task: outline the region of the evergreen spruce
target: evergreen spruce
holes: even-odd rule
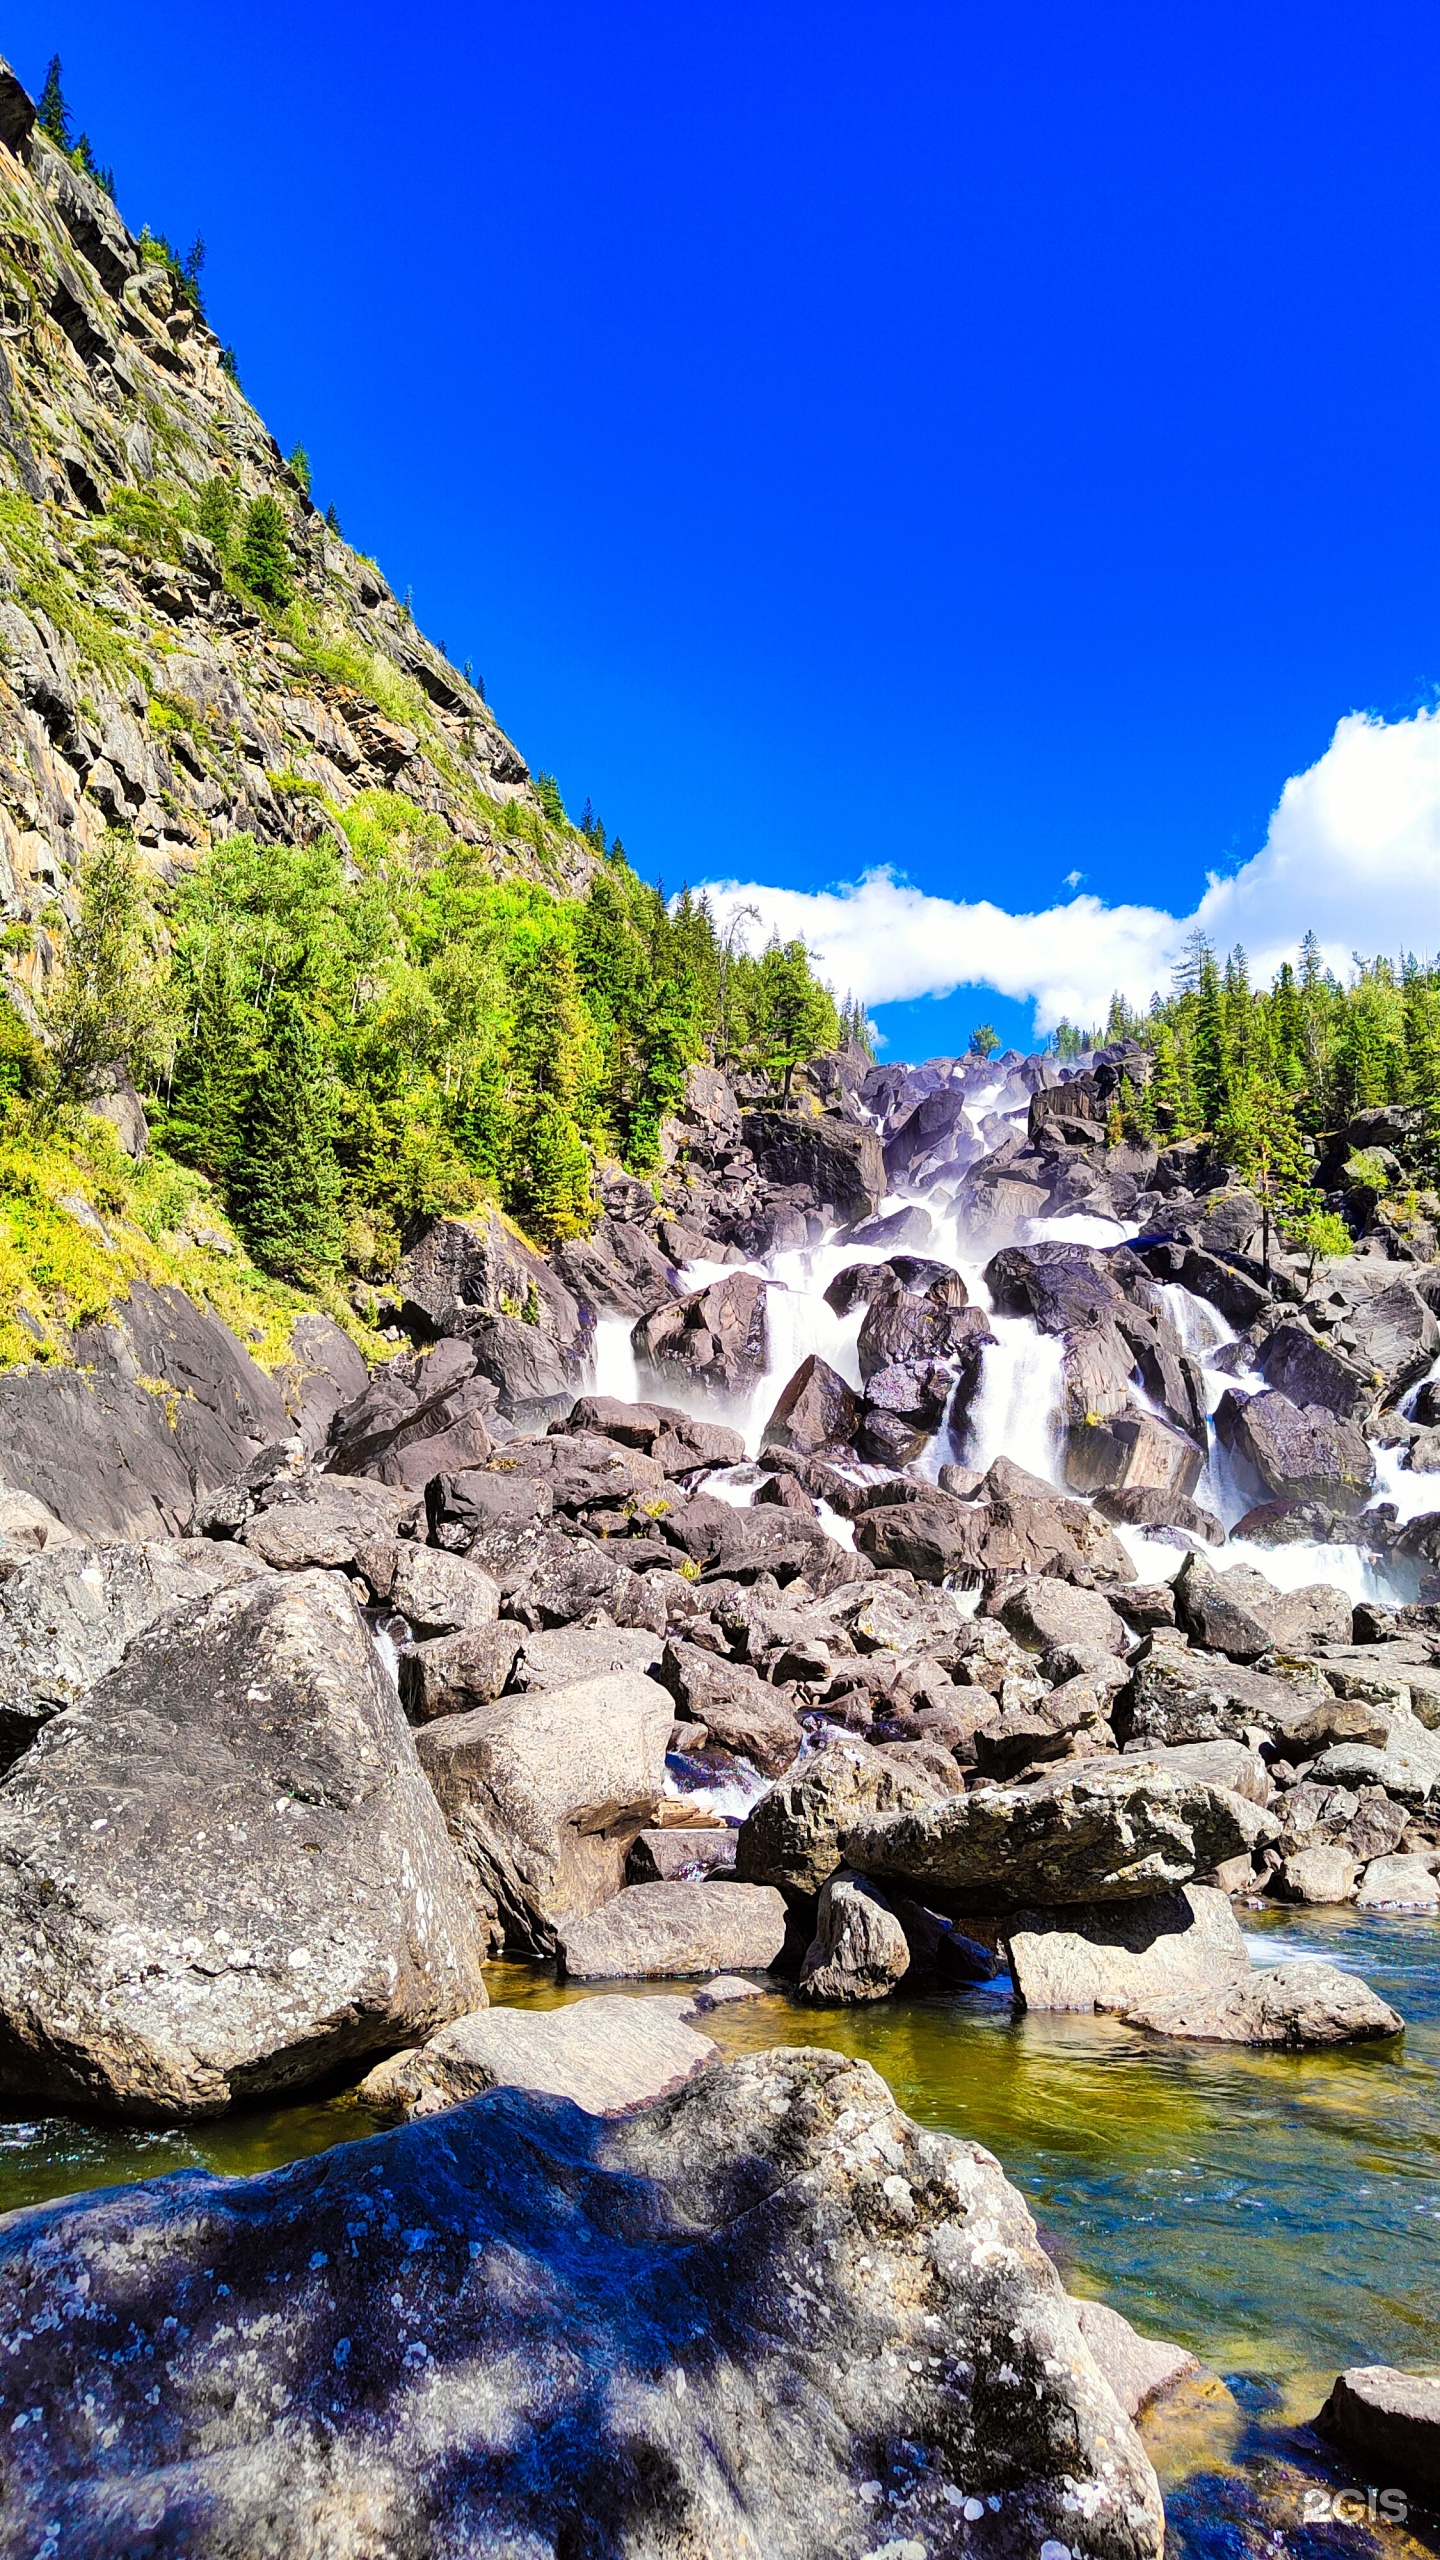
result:
[[[70,112],[63,93],[61,57],[57,53],[50,59],[37,110],[37,122],[40,128],[59,149],[69,152],[72,144]]]
[[[318,1033],[299,1000],[284,996],[276,1003],[231,1184],[231,1200],[250,1249],[262,1267],[292,1281],[315,1281],[338,1267],[341,1259],[340,1175],[334,1148],[334,1098]]]
[[[256,497],[247,509],[235,566],[242,583],[259,599],[278,606],[288,602],[292,591],[287,519],[279,501],[269,494]]]

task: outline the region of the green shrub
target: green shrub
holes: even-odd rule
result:
[[[287,518],[279,501],[266,493],[252,500],[246,511],[243,530],[235,562],[237,575],[250,592],[263,601],[279,607],[288,603],[292,590]]]

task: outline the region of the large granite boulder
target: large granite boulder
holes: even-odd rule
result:
[[[750,1811],[737,1834],[735,1873],[740,1880],[774,1885],[799,1898],[814,1897],[843,1862],[839,1835],[861,1816],[920,1808],[941,1801],[940,1789],[923,1771],[906,1768],[862,1742],[831,1742],[810,1756],[798,1771],[772,1788]]]
[[[489,2007],[449,2023],[419,2049],[390,2056],[367,2075],[354,2092],[357,2102],[382,2119],[405,2120],[442,2111],[497,2086],[513,2086],[565,2098],[592,2115],[608,2114],[667,2094],[716,2057],[716,2045],[686,2022],[697,2014],[692,1999],[601,1994],[549,2011]]]
[[[52,1722],[0,1786],[0,2092],[142,2119],[219,2113],[236,2100],[302,2085],[484,2002],[480,1947],[462,1876],[397,1702],[353,1599],[330,1575],[308,1573],[237,1581],[159,1619],[133,1637],[120,1664]]]
[[[1130,1558],[1101,1517],[1087,1505],[1067,1497],[1002,1457],[987,1470],[979,1500],[967,1502],[926,1486],[920,1499],[889,1502],[865,1511],[855,1524],[856,1545],[879,1569],[909,1569],[919,1580],[970,1585],[981,1579],[1047,1574],[1082,1586],[1123,1584],[1137,1579]]]
[[[1158,1638],[1147,1645],[1115,1703],[1114,1726],[1122,1742],[1134,1740],[1161,1746],[1206,1742],[1220,1737],[1239,1741],[1251,1727],[1286,1736],[1302,1724],[1324,1694],[1318,1674],[1308,1681],[1283,1679]]]
[[[442,1713],[416,1734],[418,1753],[473,1880],[473,1890],[493,1936],[524,1954],[551,1955],[566,1922],[596,1910],[621,1890],[628,1850],[654,1814],[662,1789],[675,1704],[666,1690],[645,1674],[626,1671],[496,1700],[462,1713]]]
[[[1349,1599],[1331,1586],[1318,1584],[1283,1594],[1261,1574],[1245,1566],[1218,1570],[1199,1552],[1190,1552],[1174,1583],[1177,1622],[1197,1644],[1241,1662],[1253,1661],[1273,1647],[1302,1651],[1317,1643],[1349,1644],[1351,1612]]]
[[[1188,1883],[1275,1835],[1271,1817],[1224,1787],[1159,1771],[1093,1761],[1060,1766],[1029,1785],[974,1791],[924,1809],[868,1816],[842,1828],[839,1845],[844,1861],[870,1875],[937,1891],[969,1909],[1140,1900]]]
[[[8,2218],[0,2243],[0,2328],[7,2340],[6,2397],[47,2421],[7,2435],[6,2553],[111,2560],[120,2552],[467,2560],[483,2550],[653,2560],[664,2547],[717,2559],[858,2560],[881,2551],[936,2560],[1032,2560],[1052,2543],[1092,2560],[1160,2560],[1164,2522],[1153,2470],[1093,2357],[1024,2204],[985,2149],[907,2121],[873,2071],[838,2054],[780,2050],[713,2067],[654,2105],[604,2121],[558,2099],[502,2088],[447,2113],[247,2181],[188,2173]]]
[[[1253,1971],[1248,1976],[1220,1989],[1143,1998],[1128,2011],[1128,2022],[1177,2039],[1297,2048],[1383,2039],[1403,2033],[1404,2019],[1356,1976],[1320,1961],[1302,1961]]]
[[[826,1881],[819,1898],[813,1940],[803,1961],[797,1988],[800,1998],[819,2003],[854,2003],[888,1996],[910,1968],[911,1952],[904,1925],[880,1889],[868,1879],[841,1868]]]
[[[1249,1958],[1229,1899],[1215,1888],[1192,1884],[1150,1899],[1089,1909],[1024,1913],[1006,1927],[1006,1938],[1017,1999],[1027,2009],[1124,2012],[1147,1998],[1220,1989],[1249,1974]]]
[[[779,1776],[794,1764],[805,1734],[788,1696],[745,1666],[681,1639],[671,1639],[665,1646],[660,1674],[684,1720],[706,1726],[711,1742],[745,1757],[765,1775]]]
[[[0,1586],[0,1766],[20,1756],[52,1717],[72,1705],[119,1662],[133,1636],[208,1591],[263,1574],[266,1567],[248,1553],[203,1540],[97,1545],[78,1543],[47,1548],[19,1566]]]
[[[697,1881],[666,1881],[629,1887],[598,1912],[565,1923],[558,1950],[561,1974],[578,1979],[629,1978],[671,1978],[730,1971],[767,1969],[782,1951],[788,1929],[784,1898],[774,1889],[721,1877]]]
[[[770,1573],[783,1585],[801,1578],[816,1597],[823,1597],[849,1582],[869,1578],[872,1569],[868,1561],[829,1536],[819,1520],[785,1507],[739,1508],[713,1496],[696,1496],[660,1522],[665,1538],[709,1575],[745,1582]]]
[[[1318,1503],[1342,1515],[1360,1511],[1369,1500],[1375,1481],[1374,1460],[1357,1422],[1342,1420],[1323,1406],[1301,1408],[1276,1390],[1268,1389],[1246,1399],[1227,1391],[1214,1416],[1218,1436],[1232,1454],[1270,1494],[1279,1499]]]

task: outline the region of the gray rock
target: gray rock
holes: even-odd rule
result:
[[[622,1978],[668,1978],[719,1971],[769,1968],[783,1948],[787,1925],[784,1898],[771,1887],[730,1881],[664,1882],[630,1887],[588,1917],[567,1920],[559,1933],[558,1957],[562,1975],[577,1979]]]
[[[420,2049],[391,2056],[368,2074],[355,2091],[356,2101],[384,2120],[406,2120],[442,2111],[497,2086],[511,2086],[567,2099],[591,2115],[606,2115],[644,2103],[678,2087],[716,2057],[716,2045],[685,2022],[692,2010],[688,2000],[601,1994],[549,2011],[486,2008],[449,2023]]]
[[[1123,1765],[1146,1770],[1167,1771],[1183,1778],[1202,1779],[1222,1787],[1263,1808],[1271,1803],[1274,1790],[1270,1775],[1259,1753],[1238,1740],[1217,1739],[1154,1749],[1126,1750]]]
[[[298,1317],[291,1331],[291,1363],[282,1381],[293,1430],[298,1434],[308,1455],[316,1456],[325,1448],[337,1416],[366,1391],[369,1375],[364,1357],[337,1323],[327,1316],[313,1313]]]
[[[916,1812],[880,1814],[844,1826],[838,1843],[844,1859],[867,1874],[941,1890],[974,1908],[1139,1900],[1184,1884],[1275,1835],[1270,1817],[1225,1788],[1160,1772],[1134,1771],[1121,1759],[1107,1763],[1065,1764],[1028,1786],[978,1791]]]
[[[498,1699],[506,1689],[526,1631],[520,1625],[508,1619],[403,1647],[399,1662],[399,1690],[406,1713],[415,1723],[426,1724],[440,1717],[463,1714]]]
[[[1043,1655],[1062,1649],[1071,1654],[1082,1651],[1093,1660],[1125,1654],[1131,1640],[1128,1628],[1101,1592],[1080,1589],[1047,1576],[1029,1577],[1004,1591],[995,1613],[1020,1641]]]
[[[925,2551],[931,2560],[1030,2560],[1052,2539],[1092,2560],[1159,2560],[1164,2523],[1154,2472],[1091,2353],[1022,2201],[981,2147],[909,2123],[873,2071],[838,2054],[779,2050],[715,2065],[650,2107],[598,2123],[559,2100],[501,2088],[456,2111],[244,2181],[188,2173],[8,2218],[0,2245],[0,2330],[9,2342],[6,2396],[48,2420],[7,2438],[7,2539],[12,2553],[36,2553],[52,2525],[67,2560],[196,2548],[196,2516],[215,2554],[356,2552],[460,2560],[486,2550],[650,2555],[661,2548],[819,2560]],[[257,2369],[257,2338],[276,2336],[282,2305],[285,2407],[277,2423],[270,2349]],[[963,2500],[998,2498],[977,2537]],[[887,2454],[877,2518],[877,2446]]]
[[[1247,1976],[1249,1959],[1229,1899],[1215,1888],[1193,1885],[1143,1901],[1079,1911],[1025,1913],[1005,1930],[1017,2000],[1027,2009],[1122,2012],[1152,1998],[1207,1992]]]
[[[512,1321],[529,1307],[538,1320],[525,1329],[561,1352],[573,1352],[582,1340],[584,1330],[577,1299],[547,1262],[532,1250],[493,1211],[465,1219],[439,1218],[431,1221],[403,1258],[397,1276],[404,1318],[422,1332],[466,1336],[474,1348],[484,1319]]]
[[[1166,1642],[1163,1637],[1148,1645],[1115,1705],[1115,1728],[1122,1740],[1174,1746],[1222,1738],[1240,1739],[1248,1729],[1261,1728],[1278,1735],[1291,1734],[1318,1705],[1322,1692],[1318,1673],[1310,1683],[1283,1680]]]
[[[670,1302],[636,1324],[632,1338],[637,1359],[650,1368],[688,1378],[722,1392],[757,1381],[764,1373],[768,1358],[765,1282],[742,1270],[730,1273],[678,1302]]]
[[[300,2085],[483,2002],[480,1950],[459,1867],[361,1615],[333,1577],[313,1574],[239,1581],[162,1618],[133,1638],[121,1663],[47,1728],[0,1786],[0,2091],[142,2119],[219,2113],[235,2100]]]
[[[400,1522],[414,1515],[414,1496],[376,1482],[308,1471],[277,1476],[260,1491],[257,1507],[239,1530],[242,1544],[276,1571],[298,1571],[324,1567],[358,1574],[365,1551],[395,1538]],[[204,1509],[196,1517],[202,1528],[210,1516]]]
[[[168,1415],[178,1451],[198,1495],[226,1481],[261,1447],[286,1438],[292,1427],[278,1383],[252,1360],[236,1336],[213,1312],[197,1306],[179,1288],[136,1283],[105,1319],[80,1326],[75,1338],[76,1364],[129,1385],[158,1379],[174,1392]]]
[[[565,1924],[600,1907],[620,1891],[629,1848],[652,1819],[663,1787],[665,1756],[674,1715],[669,1693],[644,1675],[626,1671],[497,1701],[426,1724],[417,1735],[417,1751],[473,1878],[478,1899],[505,1943],[525,1953],[550,1955]]]
[[[1247,1399],[1227,1391],[1214,1417],[1219,1438],[1274,1497],[1318,1503],[1345,1515],[1362,1509],[1374,1487],[1374,1463],[1358,1423],[1341,1420],[1321,1405],[1302,1409],[1275,1390],[1267,1389]]]
[[[1440,1886],[1426,1861],[1419,1855],[1396,1854],[1376,1857],[1367,1865],[1357,1898],[1361,1909],[1435,1910],[1440,1905]]]
[[[671,1261],[638,1225],[606,1215],[587,1238],[566,1243],[555,1256],[556,1266],[574,1297],[582,1303],[637,1319],[681,1294],[683,1286]]]
[[[533,1631],[525,1635],[507,1684],[518,1693],[563,1688],[582,1681],[619,1672],[651,1673],[658,1678],[662,1640],[648,1629],[599,1624]]]
[[[195,1497],[190,1475],[159,1398],[126,1381],[58,1367],[34,1368],[0,1375],[0,1434],[7,1484],[38,1499],[71,1530],[90,1540],[146,1541],[180,1535],[189,1520]]]
[[[692,1643],[672,1638],[665,1646],[660,1676],[672,1694],[681,1718],[705,1725],[713,1742],[746,1758],[762,1773],[778,1777],[793,1765],[804,1741],[804,1731],[787,1697],[745,1665],[728,1661]]]
[[[1192,1551],[1176,1577],[1174,1585],[1177,1622],[1197,1644],[1240,1661],[1253,1662],[1273,1646],[1302,1652],[1319,1643],[1349,1643],[1351,1607],[1343,1593],[1321,1583],[1283,1594],[1262,1575],[1245,1566],[1217,1570],[1208,1558]]]
[[[120,1661],[132,1637],[208,1591],[265,1574],[262,1563],[248,1555],[201,1539],[133,1546],[69,1544],[47,1549],[22,1563],[0,1585],[0,1766],[24,1753],[49,1719],[75,1703]]]
[[[697,1496],[662,1522],[666,1538],[710,1575],[747,1582],[762,1574],[772,1573],[782,1585],[801,1578],[817,1597],[871,1575],[871,1565],[830,1537],[819,1522],[790,1510],[737,1508],[715,1497]]]
[[[628,1856],[626,1876],[627,1884],[698,1880],[716,1872],[734,1875],[737,1831],[727,1826],[689,1828],[675,1825],[641,1830]]]
[[[1311,1905],[1340,1905],[1356,1899],[1357,1864],[1355,1858],[1343,1844],[1318,1843],[1296,1851],[1283,1860],[1273,1886],[1284,1898]]]
[[[1341,2446],[1352,2458],[1361,2475],[1418,2488],[1432,2502],[1440,2484],[1440,2378],[1407,2374],[1386,2366],[1353,2367],[1338,2377],[1314,2424],[1318,2432]]]
[[[1139,2002],[1128,2013],[1128,2022],[1179,2039],[1300,2048],[1389,2037],[1403,2032],[1404,2020],[1357,1977],[1324,1963],[1307,1961],[1254,1970],[1246,1980],[1214,1993],[1187,1994]]]
[[[940,1801],[940,1791],[926,1774],[901,1768],[879,1751],[857,1742],[828,1742],[791,1776],[773,1787],[748,1814],[737,1835],[736,1874],[740,1880],[777,1886],[797,1896],[814,1896],[841,1865],[840,1834],[861,1815],[928,1806]]]
[[[842,1376],[817,1354],[807,1355],[783,1390],[765,1426],[761,1446],[787,1449],[807,1455],[828,1447],[847,1447],[853,1442],[860,1414],[860,1400]]]
[[[833,1213],[828,1223],[850,1224],[874,1216],[889,1187],[880,1142],[871,1126],[843,1122],[829,1113],[813,1117],[796,1111],[750,1111],[743,1118],[743,1136],[761,1172],[776,1186],[808,1186],[823,1208]]]
[[[903,1924],[880,1889],[864,1877],[843,1868],[828,1878],[819,1896],[814,1937],[804,1959],[797,1987],[800,1998],[822,2003],[853,2003],[887,1997],[908,1971],[912,1955]]]
[[[1135,2421],[1169,2390],[1202,2370],[1195,2355],[1174,2344],[1142,2336],[1111,2306],[1091,2299],[1076,2300],[1077,2323],[1094,2359],[1127,2416]]]
[[[498,1618],[500,1595],[496,1581],[472,1560],[406,1538],[362,1550],[356,1562],[376,1601],[386,1604],[409,1625],[417,1642],[491,1625]]]

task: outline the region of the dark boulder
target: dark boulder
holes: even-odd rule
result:
[[[461,1875],[400,1709],[354,1601],[330,1574],[240,1580],[170,1613],[133,1638],[120,1664],[52,1722],[0,1786],[0,2088],[9,2098],[77,2105],[142,2120],[218,2113],[237,2100],[311,2083],[344,2062],[386,2049],[484,2002],[479,1946]]]
[[[37,1367],[0,1375],[0,1439],[6,1483],[37,1498],[64,1524],[84,1538],[144,1541],[183,1533],[195,1500],[190,1474],[160,1396],[113,1376],[88,1375],[69,1368]]]
[[[497,1388],[500,1414],[523,1428],[538,1428],[566,1412],[573,1401],[577,1376],[588,1358],[588,1337],[579,1336],[574,1347],[566,1347],[539,1326],[504,1314],[482,1317],[467,1328],[467,1339],[474,1353],[476,1369]]]
[[[838,2054],[781,2049],[707,2067],[672,2095],[611,2119],[513,2087],[256,2179],[176,2176],[8,2219],[0,2249],[0,2299],[10,2403],[48,2415],[7,2439],[7,2548],[99,2560],[134,2551],[456,2560],[482,2553],[781,2555],[793,2560],[926,2552],[931,2560],[1029,2560],[1053,2541],[1095,2560],[1160,2560],[1164,2520],[1152,2466],[1095,2361],[1023,2202],[981,2147],[910,2123],[873,2070]]]
[[[1065,1470],[1068,1483],[1084,1492],[1143,1490],[1184,1502],[1193,1494],[1204,1464],[1204,1451],[1184,1433],[1150,1412],[1130,1410],[1101,1418],[1070,1421],[1065,1433]]]
[[[1362,1510],[1372,1493],[1375,1479],[1373,1458],[1359,1427],[1319,1405],[1302,1409],[1276,1390],[1268,1389],[1245,1399],[1228,1390],[1216,1412],[1216,1431],[1223,1444],[1271,1494],[1281,1499],[1317,1502],[1342,1513]]]
[[[767,1284],[745,1271],[736,1271],[680,1301],[669,1304],[636,1325],[632,1338],[637,1359],[652,1369],[673,1371],[721,1391],[754,1383],[763,1375],[768,1362]]]
[[[427,1353],[403,1355],[376,1372],[333,1423],[327,1462],[336,1473],[372,1477],[391,1485],[421,1492],[432,1476],[484,1465],[492,1450],[486,1419],[498,1409],[499,1393],[493,1382],[477,1372],[474,1344],[466,1339],[441,1340]]]
[[[828,1448],[844,1448],[853,1443],[861,1406],[853,1388],[818,1354],[807,1355],[784,1388],[762,1432],[762,1446],[784,1448],[806,1455]]]
[[[326,1446],[337,1416],[364,1394],[370,1378],[366,1363],[356,1346],[333,1319],[318,1313],[299,1316],[291,1331],[291,1362],[282,1380],[293,1427],[308,1455],[317,1456]]]
[[[590,1236],[564,1245],[554,1256],[555,1266],[576,1299],[595,1308],[636,1318],[644,1316],[682,1294],[683,1286],[672,1261],[640,1226],[609,1216],[601,1219]]]
[[[739,1464],[745,1457],[744,1437],[731,1427],[696,1418],[672,1406],[650,1403],[631,1403],[605,1396],[586,1396],[576,1401],[566,1421],[551,1424],[551,1432],[591,1433],[655,1456],[666,1472],[675,1475],[703,1467]]]
[[[137,1283],[105,1319],[81,1326],[74,1340],[77,1365],[131,1385],[158,1380],[171,1392],[166,1408],[175,1443],[197,1494],[230,1478],[262,1446],[284,1439],[293,1428],[279,1386],[250,1357],[234,1334],[216,1315],[199,1307],[178,1288]]]
[[[1255,1365],[1267,1384],[1301,1407],[1322,1406],[1344,1421],[1363,1413],[1374,1398],[1373,1381],[1297,1322],[1286,1319],[1269,1334],[1255,1354]]]
[[[424,1228],[400,1264],[396,1282],[403,1321],[422,1335],[468,1333],[479,1318],[530,1319],[530,1327],[576,1359],[584,1353],[585,1328],[577,1300],[560,1277],[493,1212],[471,1219],[437,1218]]]
[[[849,1224],[875,1215],[889,1187],[880,1142],[872,1128],[832,1116],[772,1110],[748,1112],[743,1119],[743,1137],[760,1171],[772,1185],[806,1185],[834,1222]]]

